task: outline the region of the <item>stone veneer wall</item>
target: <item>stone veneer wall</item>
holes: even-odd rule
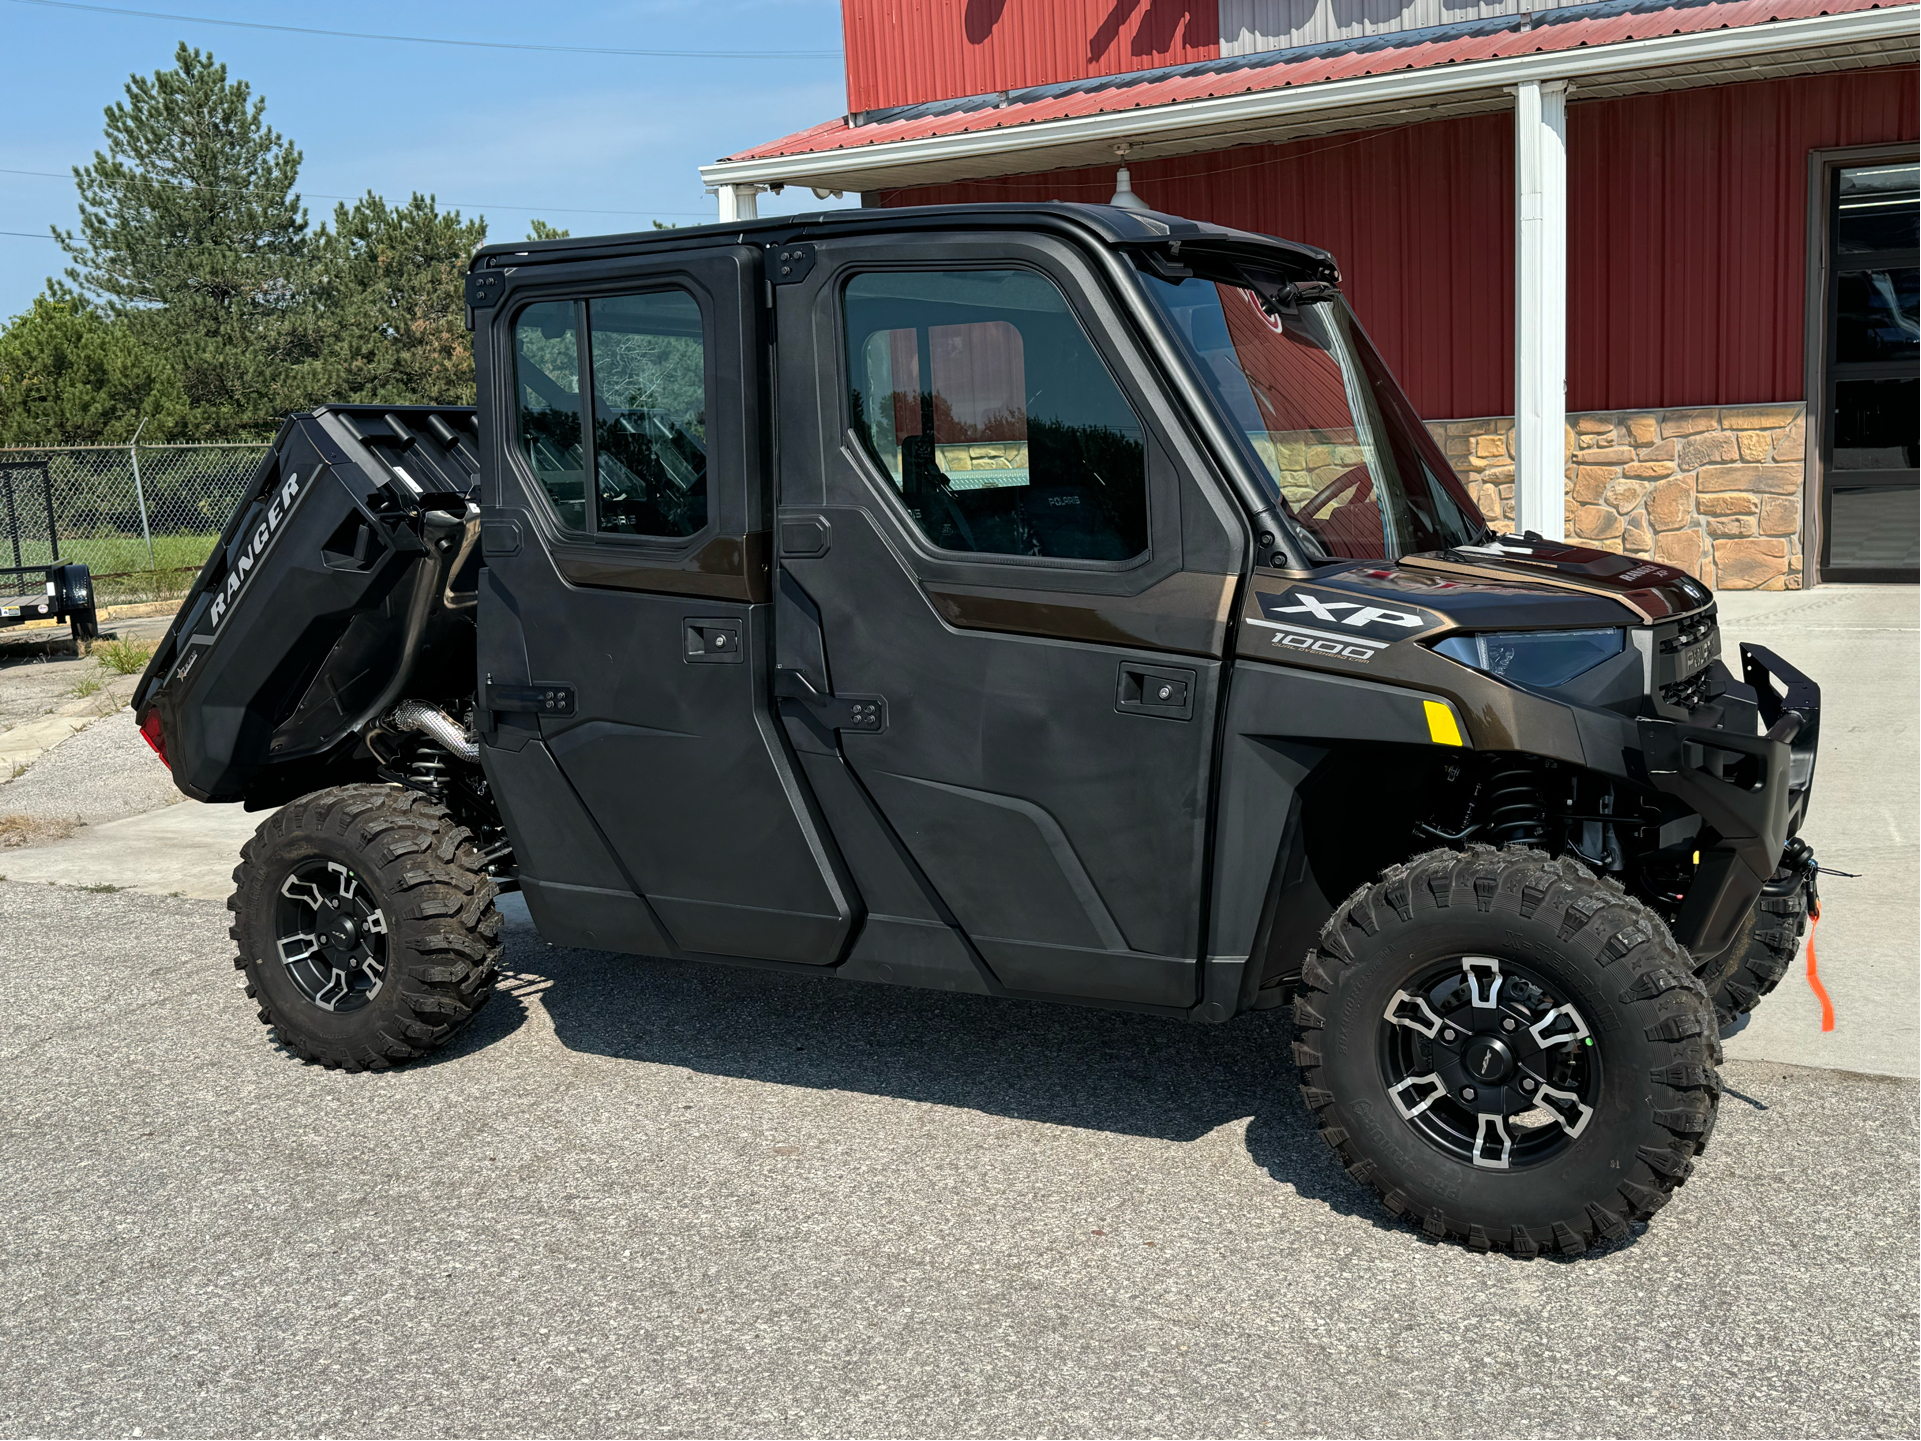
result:
[[[1806,407],[1798,404],[1588,413],[1570,416],[1567,432],[1566,536],[1678,566],[1716,589],[1800,589],[1804,583],[1801,536]],[[1430,429],[1490,522],[1512,524],[1514,510],[1513,419],[1497,417],[1430,423]]]

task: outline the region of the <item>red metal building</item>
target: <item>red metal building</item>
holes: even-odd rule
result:
[[[1354,305],[1489,514],[1681,563],[1724,586],[1791,588],[1823,579],[1916,579],[1917,497],[1917,6],[1831,0],[1536,5],[1500,0],[1444,11],[1439,0],[1398,0],[1399,10],[1296,0],[843,0],[849,113],[705,168],[727,214],[750,213],[757,190],[793,185],[859,192],[868,206],[1116,197],[1119,168],[1147,207],[1312,242],[1337,255]]]

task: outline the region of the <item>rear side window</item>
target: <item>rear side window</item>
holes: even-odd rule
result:
[[[677,538],[701,531],[707,521],[707,399],[702,318],[698,302],[686,291],[668,290],[579,301],[543,302],[522,310],[515,327],[519,447],[564,527],[598,534]],[[584,365],[589,384],[579,384]]]
[[[862,445],[891,481],[917,526],[931,543],[946,550],[1069,559],[1126,560],[1148,548],[1144,431],[1059,289],[1047,277],[1024,269],[870,273],[849,280],[844,297],[851,422]]]
[[[533,473],[545,491],[563,528],[586,530],[584,445],[580,412],[578,306],[577,302],[541,302],[522,311],[515,328],[519,445]]]

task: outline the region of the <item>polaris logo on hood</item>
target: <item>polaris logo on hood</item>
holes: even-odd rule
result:
[[[238,598],[250,583],[255,567],[263,561],[303,493],[299,473],[289,474],[272,495],[266,513],[231,564],[224,585],[215,596],[210,612],[209,633],[216,633]]]

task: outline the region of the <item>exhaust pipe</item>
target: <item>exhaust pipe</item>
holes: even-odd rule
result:
[[[417,731],[430,737],[459,759],[472,763],[479,762],[479,742],[456,721],[438,708],[419,700],[406,700],[396,706],[385,723],[386,729]]]

